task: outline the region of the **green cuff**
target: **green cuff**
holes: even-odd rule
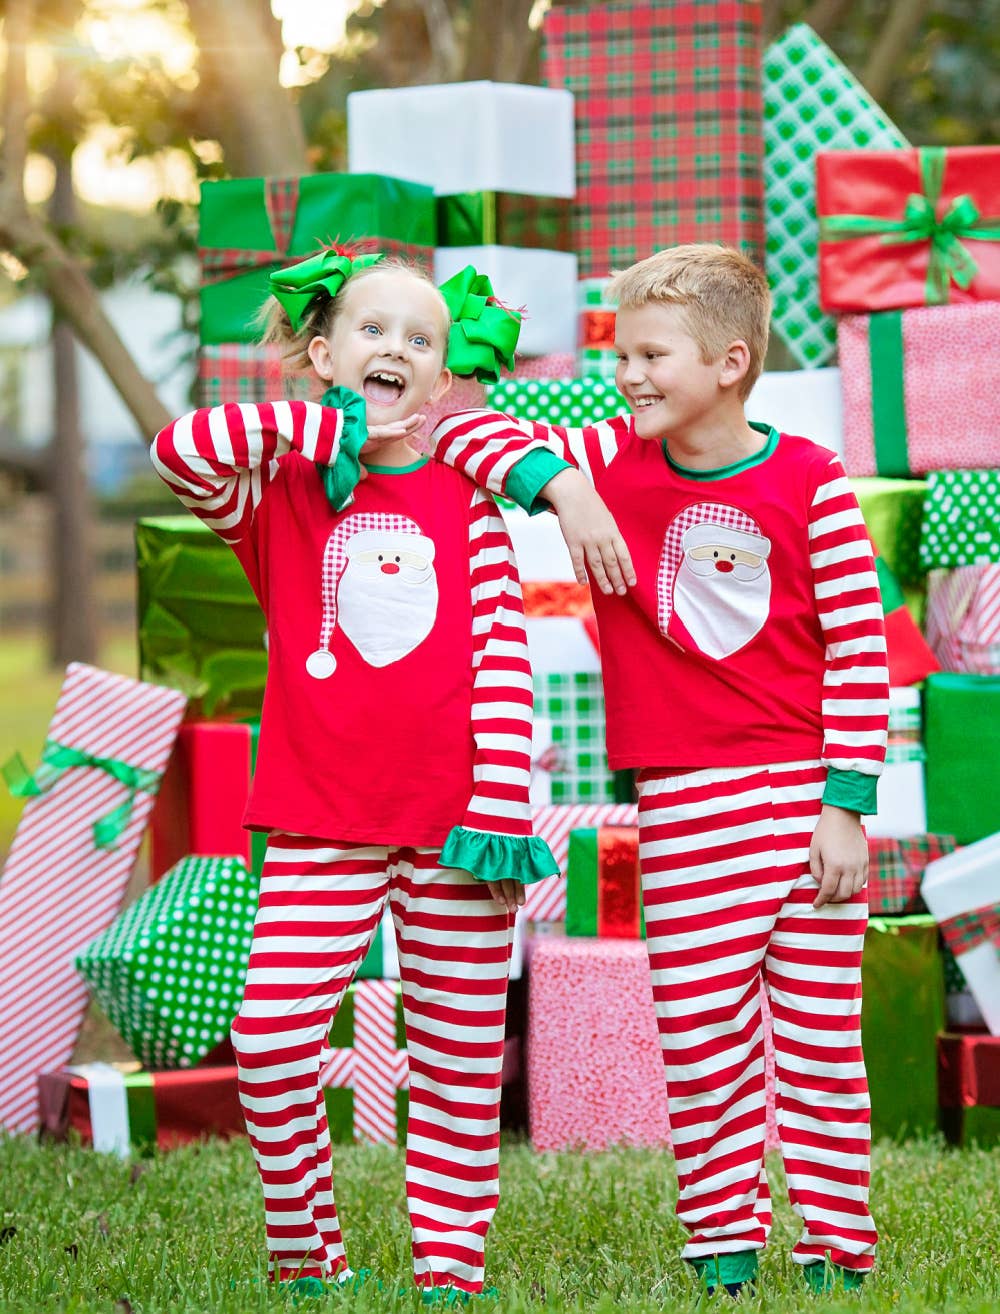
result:
[[[476,879],[486,881],[511,879],[527,885],[559,873],[559,868],[546,842],[536,836],[512,836],[470,829],[463,826],[455,826],[450,833],[441,854],[440,865],[469,871]]]
[[[756,1250],[744,1250],[740,1251],[695,1258],[688,1261],[695,1270],[700,1281],[710,1290],[719,1285],[732,1285],[751,1281],[758,1276],[758,1255]]]
[[[829,767],[827,781],[821,802],[863,815],[871,815],[877,813],[877,785],[878,777],[860,772]]]
[[[365,399],[349,389],[340,386],[330,388],[324,393],[321,405],[342,411],[343,421],[338,451],[332,465],[317,465],[323,487],[332,510],[337,513],[353,502],[353,495],[360,478],[360,465],[359,454],[368,437]]]
[[[803,1272],[811,1291],[817,1294],[828,1292],[841,1288],[846,1291],[861,1288],[867,1271],[849,1269],[828,1261],[814,1261],[803,1266]]]
[[[531,450],[514,465],[507,477],[503,492],[519,506],[532,515],[551,509],[549,503],[540,497],[541,491],[555,475],[572,466],[546,447]]]

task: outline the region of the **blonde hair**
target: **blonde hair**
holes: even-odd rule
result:
[[[329,338],[338,314],[343,306],[347,291],[360,280],[383,271],[405,272],[426,283],[438,293],[444,320],[446,341],[451,322],[450,312],[433,279],[421,265],[392,255],[375,264],[361,267],[345,281],[335,296],[320,294],[298,332],[293,329],[286,311],[276,297],[270,296],[260,309],[256,318],[258,339],[262,344],[278,346],[284,372],[289,375],[300,375],[314,372],[308,353],[308,344],[317,336]]]
[[[698,346],[705,364],[720,359],[734,339],[746,342],[751,362],[738,392],[745,401],[762,370],[767,347],[771,304],[770,291],[764,271],[734,248],[708,243],[695,243],[668,248],[613,274],[606,292],[623,309],[637,309],[653,301],[681,307],[687,329]]]

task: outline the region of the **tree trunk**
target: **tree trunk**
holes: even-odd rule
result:
[[[896,75],[902,67],[903,56],[908,52],[925,20],[931,0],[896,0],[889,10],[860,80],[876,101],[884,100]]]

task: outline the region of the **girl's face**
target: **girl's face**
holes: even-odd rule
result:
[[[320,377],[332,384],[346,387],[366,398],[369,423],[382,424],[406,418],[440,397],[451,383],[451,374],[444,366],[449,324],[439,293],[431,284],[404,270],[386,268],[347,283],[329,338],[317,336],[309,345],[309,355]]]

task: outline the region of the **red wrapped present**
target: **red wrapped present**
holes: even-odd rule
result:
[[[920,890],[924,868],[932,861],[954,851],[957,845],[953,836],[924,834],[900,838],[881,836],[868,836],[869,861],[868,894],[870,912],[874,915],[905,915],[927,912]]]
[[[1000,1143],[1000,1038],[979,1030],[942,1032],[937,1038],[938,1088],[942,1127],[948,1140],[959,1145],[977,1141],[982,1145]]]
[[[816,159],[816,196],[820,227],[819,262],[820,298],[823,309],[836,312],[869,311],[1000,299],[1000,147],[926,148],[820,152]]]
[[[579,829],[570,833],[566,896],[566,934],[572,936],[589,936],[636,939],[644,936],[638,854],[639,850],[638,827],[602,826],[597,828]]]
[[[533,922],[564,921],[566,916],[566,883],[564,878],[567,865],[570,835],[573,830],[587,827],[612,826],[637,826],[637,806],[633,803],[598,803],[594,804],[556,804],[541,806],[532,811],[537,834],[545,840],[560,867],[560,875],[548,877],[526,889],[525,918]]]

